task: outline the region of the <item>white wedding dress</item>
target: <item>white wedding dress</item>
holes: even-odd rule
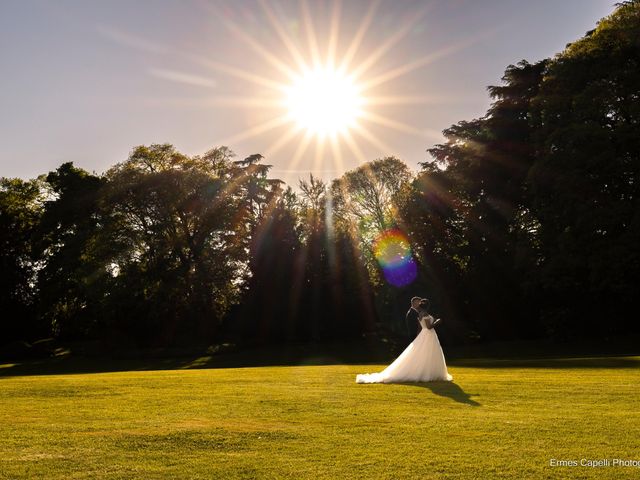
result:
[[[356,375],[356,383],[390,383],[413,382],[426,382],[439,380],[450,381],[454,378],[448,373],[443,353],[435,329],[427,328],[426,320],[432,321],[433,317],[428,316],[419,319],[422,329],[418,335],[394,361],[381,372],[361,374]]]

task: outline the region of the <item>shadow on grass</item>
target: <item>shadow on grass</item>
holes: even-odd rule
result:
[[[386,364],[395,356],[386,348],[359,344],[356,348],[353,344],[343,345],[335,344],[331,346],[319,345],[294,344],[288,345],[236,349],[212,354],[203,350],[179,351],[168,350],[156,352],[150,352],[142,350],[122,352],[97,356],[86,356],[75,354],[54,357],[36,358],[20,360],[0,359],[0,377],[18,376],[101,373],[113,372],[167,370],[269,367],[290,366],[338,365],[357,365],[369,363]]]
[[[446,362],[450,365],[458,367],[485,368],[519,368],[542,369],[636,369],[640,368],[640,357],[636,356],[594,356],[590,357],[566,357],[544,358],[530,358],[526,359],[518,358],[494,359],[488,358],[478,358],[456,359]]]
[[[117,355],[89,356],[71,355],[47,358],[35,358],[27,360],[0,360],[0,377],[38,375],[48,375],[163,370],[295,366],[330,365],[387,365],[397,357],[402,346],[355,343],[333,344],[329,345],[301,344],[244,348],[211,354],[204,351],[167,351],[150,353],[142,351],[122,352]],[[509,356],[496,354],[492,359],[490,355],[471,358],[470,352],[448,355],[446,351],[447,364],[454,367],[506,369],[510,368],[539,369],[634,369],[640,368],[640,356],[609,356],[602,351],[591,355],[549,352],[540,347],[537,355],[517,355],[518,348],[511,351]],[[455,390],[454,384],[445,381],[441,386],[437,383],[421,384],[435,393],[457,399],[464,399],[464,392]]]
[[[414,383],[404,382],[400,383],[403,385],[408,385],[425,388],[429,390],[436,395],[452,399],[457,402],[473,406],[481,406],[481,404],[470,397],[476,394],[470,394],[464,391],[460,386],[453,382],[439,381],[435,381],[433,382]]]

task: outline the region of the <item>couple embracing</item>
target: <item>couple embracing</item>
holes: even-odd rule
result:
[[[361,374],[356,375],[356,383],[395,383],[406,382],[451,381],[453,377],[448,373],[444,356],[437,334],[434,327],[441,321],[428,313],[429,300],[414,296],[411,300],[411,306],[405,317],[406,327],[406,332],[410,340],[411,332],[417,329],[415,338],[393,362],[381,372]]]

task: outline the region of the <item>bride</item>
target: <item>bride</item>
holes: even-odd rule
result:
[[[389,383],[412,382],[425,382],[439,380],[450,381],[454,378],[448,373],[442,349],[434,328],[436,322],[431,315],[423,314],[419,319],[421,330],[417,336],[395,360],[381,372],[375,373],[357,374],[355,383]]]

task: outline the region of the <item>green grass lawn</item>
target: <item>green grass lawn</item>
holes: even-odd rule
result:
[[[178,368],[163,370],[52,374],[43,375],[23,374],[10,364],[0,365],[0,478],[145,478],[225,479],[240,478],[345,479],[368,478],[465,478],[480,479],[503,478],[640,478],[640,467],[550,467],[550,458],[568,460],[615,458],[640,460],[640,357],[576,358],[572,359],[488,360],[459,359],[450,363],[454,384],[356,385],[355,374],[381,370],[384,365],[277,366],[249,368]]]

